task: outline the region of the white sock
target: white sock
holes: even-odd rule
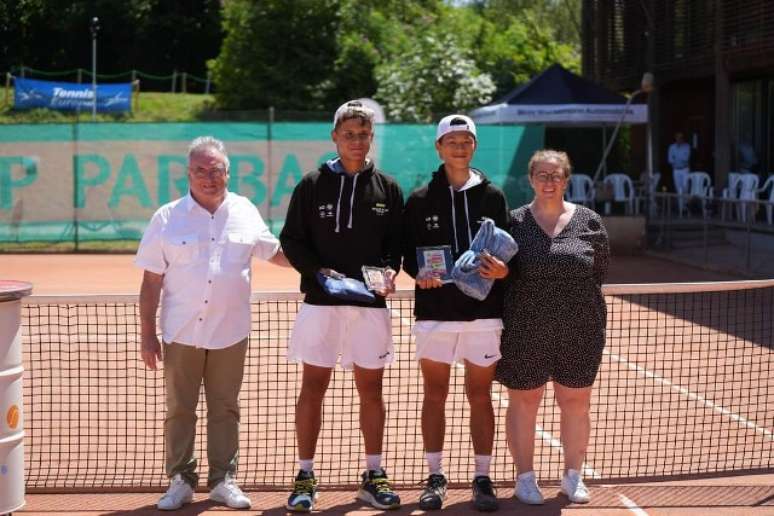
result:
[[[535,473],[534,471],[528,471],[517,476],[517,481],[524,480],[531,480],[536,482],[536,478]]]
[[[443,458],[443,451],[437,452],[426,452],[426,459],[429,469],[430,474],[443,474],[443,468],[442,464]]]
[[[314,468],[314,459],[299,459],[298,461],[299,467],[302,471],[307,472],[312,472]]]
[[[492,456],[490,455],[475,455],[474,458],[475,469],[474,478],[480,476],[489,476],[489,473]]]
[[[382,454],[376,454],[370,455],[366,454],[366,467],[368,471],[377,471],[381,470]]]

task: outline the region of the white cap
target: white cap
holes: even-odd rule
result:
[[[373,124],[375,115],[374,111],[359,100],[352,100],[343,104],[336,110],[333,121],[334,130],[338,123],[345,120],[353,118],[364,118]]]
[[[477,138],[476,127],[472,119],[467,116],[459,114],[445,116],[438,124],[436,134],[436,141],[440,140],[443,136],[452,132],[463,131],[470,133],[475,138]]]

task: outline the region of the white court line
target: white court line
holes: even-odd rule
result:
[[[671,382],[659,374],[650,371],[643,367],[631,362],[624,358],[605,349],[604,353],[609,355],[612,359],[625,365],[629,368],[654,381],[670,388],[718,412],[743,426],[753,430],[767,437],[771,440],[774,440],[774,432],[759,426],[753,422],[706,398],[699,394],[695,393],[680,385]]]
[[[538,425],[536,425],[536,431],[543,441],[553,447],[558,449],[561,455],[562,451],[561,442],[548,432]],[[583,474],[585,477],[596,478],[601,478],[601,475],[595,470],[584,462],[582,469]],[[407,319],[394,309],[390,308],[390,312],[395,318],[399,319],[401,324],[407,327],[411,327],[412,322]],[[504,398],[497,393],[492,393],[493,398],[502,406],[508,408],[508,400]],[[457,363],[456,367],[460,369],[465,369],[462,364]]]
[[[618,496],[622,503],[634,514],[638,516],[648,516],[647,512],[639,507],[636,503],[624,495],[619,493]]]

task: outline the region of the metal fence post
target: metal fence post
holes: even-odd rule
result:
[[[175,93],[176,89],[177,73],[177,69],[173,70],[171,85],[171,93]]]
[[[266,210],[269,227],[273,230],[274,222],[271,213],[271,208],[273,191],[272,164],[272,133],[275,114],[273,106],[269,106],[268,111],[267,140],[267,203],[267,210]]]
[[[751,274],[751,242],[752,238],[751,233],[751,228],[753,216],[754,216],[752,210],[747,211],[747,205],[743,203],[743,209],[745,213],[746,217],[746,229],[747,233],[746,252],[746,271]]]

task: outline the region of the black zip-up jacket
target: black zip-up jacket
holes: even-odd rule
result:
[[[415,247],[446,245],[451,245],[454,261],[467,250],[484,217],[492,218],[497,227],[508,230],[508,209],[504,194],[499,188],[489,182],[481,171],[471,170],[481,176],[483,182],[466,190],[454,191],[449,184],[442,164],[427,185],[413,192],[406,203],[403,224],[403,265],[406,272],[416,279],[418,270]],[[415,315],[417,320],[462,321],[502,317],[502,300],[503,288],[502,281],[496,281],[489,295],[483,302],[463,294],[452,282],[440,288],[426,289],[415,288]]]
[[[354,175],[334,172],[325,163],[316,171],[306,174],[295,188],[291,198],[284,226],[280,234],[280,240],[284,253],[292,265],[301,275],[301,291],[305,293],[305,302],[314,305],[347,305],[373,307],[386,307],[385,299],[377,295],[375,303],[361,303],[344,300],[327,295],[319,284],[315,275],[320,268],[330,268],[352,278],[363,280],[361,267],[365,265],[381,267],[389,266],[397,272],[401,263],[401,227],[403,200],[401,189],[394,179],[375,169],[371,161],[363,170]]]

